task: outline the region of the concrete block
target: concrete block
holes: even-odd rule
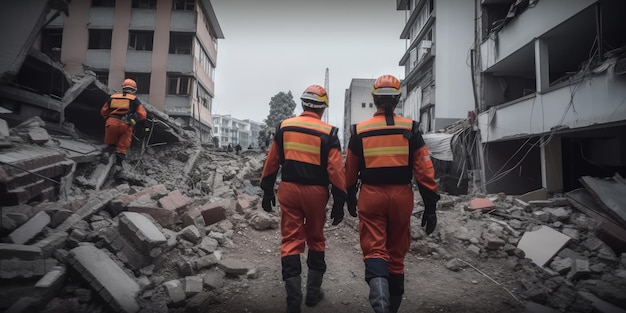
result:
[[[122,235],[129,240],[146,255],[151,255],[152,250],[162,245],[166,244],[167,240],[163,234],[153,222],[145,216],[139,213],[133,212],[123,212],[119,215],[120,217],[119,228]]]
[[[183,194],[178,190],[174,190],[167,195],[159,199],[158,201],[162,208],[180,213],[185,211],[186,207],[192,202],[192,199]]]
[[[141,196],[148,195],[152,198],[164,196],[168,194],[168,190],[164,185],[160,184],[147,188],[141,190],[133,194],[129,195],[121,195],[114,199],[111,203],[111,208],[114,215],[116,215],[125,210],[127,206],[135,200],[141,197]]]
[[[35,285],[35,290],[37,297],[43,299],[42,303],[47,303],[53,298],[58,295],[62,288],[66,278],[66,270],[64,266],[55,266],[49,271],[41,278],[40,278]]]
[[[250,269],[254,268],[254,265],[248,262],[237,259],[231,258],[226,258],[218,263],[218,266],[227,274],[236,276],[241,275],[245,275]]]
[[[42,211],[34,216],[25,223],[12,232],[8,237],[11,242],[17,244],[24,244],[33,238],[43,230],[50,222],[50,216]]]
[[[591,273],[590,269],[589,268],[589,260],[574,259],[571,265],[571,271],[570,273],[572,280],[576,280],[588,277]]]
[[[68,261],[99,294],[108,304],[111,309],[116,312],[124,312],[131,313],[138,312],[140,308],[136,300],[136,296],[140,288],[138,284],[104,252],[94,246],[84,245],[71,250],[68,256]]]
[[[203,236],[195,225],[190,225],[181,230],[179,234],[185,239],[193,243],[197,243],[201,240]]]
[[[201,211],[202,216],[206,225],[208,226],[214,224],[223,220],[226,219],[225,211],[224,208],[220,207],[214,207],[216,208],[212,208],[206,209]]]
[[[166,290],[170,300],[170,303],[174,305],[179,304],[185,301],[186,298],[184,290],[180,281],[178,280],[171,280],[164,283],[163,284]]]
[[[154,207],[128,207],[128,212],[133,212],[146,214],[152,217],[160,226],[165,227],[170,227],[176,225],[180,220],[180,219],[176,212],[167,210],[162,208]]]
[[[199,293],[203,291],[203,278],[199,276],[186,276],[185,279],[185,293],[187,297],[192,296]]]
[[[0,243],[0,260],[4,260],[11,259],[15,258],[23,260],[33,260],[42,258],[43,253],[41,248],[39,247],[28,245],[24,245],[5,243]]]
[[[34,248],[35,247],[41,248],[43,256],[46,258],[52,256],[57,249],[61,249],[65,246],[68,235],[66,232],[52,232],[45,238],[33,244]]]
[[[31,128],[28,132],[28,137],[32,143],[42,144],[45,143],[50,139],[49,135],[45,129],[41,127],[33,127],[35,128]]]

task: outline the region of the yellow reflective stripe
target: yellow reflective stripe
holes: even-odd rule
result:
[[[311,145],[299,143],[291,142],[285,142],[284,145],[284,149],[287,150],[295,150],[310,153],[316,154],[320,155],[320,147],[318,146]]]
[[[395,125],[389,126],[384,122],[369,123],[358,125],[357,130],[360,134],[360,132],[372,129],[381,128],[391,128],[389,129],[406,128],[411,129],[412,127],[412,122],[393,121]]]
[[[365,157],[371,156],[382,155],[408,155],[409,151],[408,146],[393,146],[389,147],[380,147],[364,149],[363,152]]]
[[[327,134],[331,132],[332,126],[328,126],[320,124],[314,123],[310,123],[294,121],[285,121],[282,123],[282,127],[291,126],[296,126],[320,130]]]

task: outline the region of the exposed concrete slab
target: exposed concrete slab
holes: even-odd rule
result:
[[[525,252],[526,257],[531,259],[536,264],[542,268],[571,238],[547,226],[542,226],[537,230],[524,233],[517,246],[517,247]]]
[[[591,293],[586,291],[579,291],[578,293],[588,300],[592,302],[592,306],[595,308],[594,312],[607,313],[626,313],[626,309],[620,308],[606,301],[605,301]]]
[[[623,226],[626,226],[626,197],[624,196],[626,193],[626,184],[612,180],[606,180],[588,176],[584,176],[579,179],[598,203],[606,210],[609,215],[616,219],[616,221]],[[621,180],[618,174],[618,180]]]
[[[110,174],[111,170],[114,165],[114,162],[112,162],[112,158],[111,156],[107,164],[98,163],[96,167],[92,172],[87,181],[88,186],[96,190],[100,190],[100,189]]]
[[[588,190],[580,188],[566,193],[566,198],[569,200],[570,204],[593,219],[593,225],[588,225],[590,229],[593,229],[596,236],[608,245],[617,253],[626,252],[626,229],[623,227],[615,223],[613,219],[609,216],[607,214],[592,197]]]
[[[94,246],[86,245],[72,249],[68,255],[68,261],[83,277],[111,308],[115,312],[122,312],[133,313],[139,311],[140,307],[136,300],[136,296],[141,287],[104,252]]]
[[[41,211],[34,216],[25,223],[9,234],[8,238],[12,243],[19,244],[24,244],[33,238],[43,230],[50,222],[50,217],[46,212]]]
[[[537,190],[531,191],[522,195],[517,196],[516,198],[521,200],[525,202],[527,202],[535,200],[547,200],[549,195],[547,189],[543,188]]]

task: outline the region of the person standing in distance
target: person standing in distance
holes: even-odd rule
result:
[[[325,258],[325,239],[323,230],[326,219],[326,207],[331,192],[333,197],[333,204],[331,215],[333,225],[337,225],[343,220],[346,195],[345,180],[341,151],[337,128],[320,120],[328,104],[327,90],[318,85],[311,85],[305,89],[301,97],[303,113],[299,116],[283,120],[277,128],[269,147],[262,173],[261,187],[264,191],[262,206],[265,211],[270,212],[275,204],[274,185],[280,167],[282,182],[278,186],[278,201],[280,206],[281,252],[282,278],[285,283],[286,297],[288,312],[300,312],[302,299],[301,282],[301,261],[300,256],[308,245],[306,294],[305,305],[314,306],[321,301],[324,295],[321,286],[326,267]],[[330,193],[328,185],[332,185]]]
[[[116,166],[121,168],[122,163],[125,158],[127,150],[131,146],[133,129],[138,123],[142,129],[136,134],[142,138],[150,129],[145,124],[147,114],[141,102],[135,95],[137,88],[136,82],[132,79],[125,79],[122,85],[122,93],[112,94],[110,98],[103,106],[100,113],[105,120],[105,130],[104,143],[108,145],[102,155],[100,160],[104,163],[108,163],[109,157],[115,150],[116,162]]]
[[[404,258],[409,249],[411,240],[410,220],[413,209],[413,192],[411,183],[414,175],[425,206],[421,226],[426,228],[426,235],[434,231],[437,221],[435,210],[439,197],[430,155],[418,128],[418,123],[410,119],[398,116],[393,113],[401,94],[400,81],[392,75],[382,75],[375,81],[372,91],[373,99],[377,109],[373,117],[360,123],[352,125],[345,166],[348,198],[347,202],[349,211],[356,211],[357,203],[358,180],[360,179],[360,190],[358,198],[359,230],[360,240],[365,266],[365,279],[369,286],[369,302],[376,313],[398,312],[404,290]]]

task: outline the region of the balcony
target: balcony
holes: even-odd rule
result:
[[[169,72],[178,73],[189,74],[193,73],[193,58],[191,54],[168,54],[167,71]]]
[[[85,66],[86,66],[92,69],[109,69],[110,67],[111,50],[107,49],[88,49],[86,55]]]
[[[569,26],[578,29],[576,23],[570,21],[574,16],[583,11],[593,11],[593,9],[589,10],[585,10],[598,1],[596,0],[569,0],[566,5],[560,1],[552,1],[539,1],[534,7],[530,7],[517,16],[512,19],[500,29],[494,32],[481,44],[482,70],[486,71],[507,58],[522,48],[533,42],[535,38],[539,38],[544,36],[550,31],[567,21]],[[595,24],[588,28],[586,23],[586,29],[595,30]],[[588,17],[578,17],[577,20],[588,20]],[[580,27],[581,31],[586,33],[584,29]],[[554,48],[559,48],[555,44]]]
[[[170,31],[183,32],[196,32],[196,11],[181,11],[175,10],[171,12]]]
[[[553,87],[543,93],[528,95],[507,103],[494,107],[478,116],[478,123],[483,142],[492,142],[507,138],[546,134],[556,129],[572,129],[622,121],[626,120],[626,106],[624,102],[626,98],[626,75],[612,76],[610,67],[600,73],[589,78],[574,80],[567,84]]]

